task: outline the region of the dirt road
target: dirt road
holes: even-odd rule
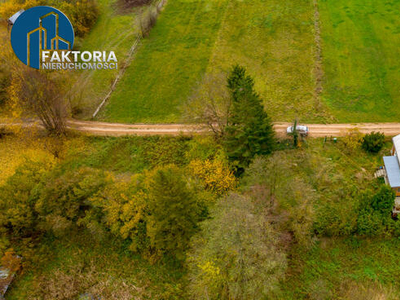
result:
[[[128,135],[168,135],[191,134],[203,134],[208,132],[208,128],[204,126],[179,124],[130,124],[107,123],[101,122],[81,121],[72,120],[68,122],[68,126],[73,129],[95,135],[115,136]],[[400,123],[364,123],[360,124],[304,124],[309,127],[311,137],[342,136],[350,129],[357,128],[363,133],[368,133],[374,131],[379,131],[384,133],[388,136],[392,136],[400,134]],[[274,127],[278,135],[283,137],[286,133],[286,128],[292,124],[290,123],[274,123]]]
[[[68,120],[68,128],[74,130],[92,135],[107,136],[142,135],[179,135],[206,134],[210,132],[206,126],[186,124],[132,124],[110,123],[91,121]],[[310,131],[309,137],[337,137],[345,135],[349,129],[356,128],[363,133],[369,133],[373,131],[379,131],[388,136],[392,136],[400,134],[400,123],[361,123],[359,124],[301,124],[308,126]],[[287,127],[293,125],[290,123],[278,122],[273,124],[278,136],[285,136]],[[26,122],[23,126],[39,126],[37,122]],[[6,125],[6,122],[0,122],[0,127]]]

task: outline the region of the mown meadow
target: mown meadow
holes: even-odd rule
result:
[[[400,94],[398,88],[400,81],[399,72],[400,20],[398,16],[400,5],[397,1],[383,1],[373,2],[360,0],[344,1],[326,1],[319,1],[319,8],[321,16],[321,30],[323,47],[324,89],[322,96],[338,122],[371,122],[398,121],[399,115]]]
[[[312,1],[213,1],[197,1],[168,3],[150,36],[143,44],[137,56],[101,116],[103,120],[125,122],[180,122],[184,113],[184,104],[196,89],[208,89],[206,77],[225,75],[231,66],[237,63],[245,66],[255,78],[257,89],[264,99],[265,108],[274,121],[291,121],[295,118],[305,122],[373,122],[394,121],[398,119],[397,107],[400,99],[397,89],[399,25],[397,14],[399,4],[394,1],[367,3],[361,0],[347,1],[318,1],[322,56],[322,76],[323,90],[319,97],[315,92],[315,61],[316,50],[314,6]]]
[[[164,10],[159,17],[156,25],[152,30],[149,37],[144,40],[139,50],[102,114],[102,119],[109,121],[130,122],[175,122],[179,120],[181,115],[179,108],[189,95],[192,88],[205,72],[228,2],[229,1],[178,1],[168,2]]]
[[[96,2],[98,3],[99,15],[93,27],[84,38],[77,38],[75,45],[75,49],[82,51],[114,51],[121,69],[128,55],[130,49],[137,37],[137,21],[140,10],[137,8],[126,9],[125,11],[118,10],[118,2],[106,0],[101,0]],[[71,88],[72,92],[72,114],[78,118],[90,118],[98,106],[109,91],[112,83],[118,73],[118,70],[103,70],[101,71],[87,70],[75,72],[74,77],[73,84]]]
[[[313,7],[311,1],[227,1],[198,0],[168,2],[150,35],[144,42],[101,116],[102,120],[124,122],[180,122],[184,113],[184,104],[196,89],[208,89],[205,78],[227,74],[233,64],[240,64],[248,68],[250,74],[255,77],[257,90],[263,98],[266,110],[274,121],[290,121],[297,117],[310,121],[320,122],[329,120],[330,116],[325,105],[314,99],[314,77],[313,70],[314,62]]]

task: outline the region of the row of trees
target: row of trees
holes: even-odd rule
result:
[[[110,233],[130,241],[130,249],[152,259],[158,259],[167,255],[183,261],[191,237],[198,229],[198,223],[208,216],[208,209],[213,206],[218,195],[214,190],[216,182],[223,182],[223,188],[218,188],[218,193],[233,189],[236,184],[235,178],[228,168],[218,163],[210,164],[208,174],[217,173],[221,177],[213,179],[214,185],[210,185],[205,178],[196,174],[191,167],[181,169],[173,165],[158,168],[124,180],[115,178],[112,174],[89,168],[82,168],[65,171],[49,163],[28,161],[17,170],[0,189],[0,230],[3,236],[12,238],[30,237],[45,233],[49,233],[59,236],[68,234],[79,228],[85,228],[101,240]]]

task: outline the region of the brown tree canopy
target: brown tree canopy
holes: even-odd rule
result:
[[[61,135],[65,133],[66,125],[66,120],[68,112],[67,105],[65,98],[65,84],[63,76],[52,73],[37,70],[29,68],[25,68],[18,72],[14,72],[12,84],[14,87],[14,95],[17,99],[20,106],[26,114],[33,114],[40,120],[47,131],[52,134]]]

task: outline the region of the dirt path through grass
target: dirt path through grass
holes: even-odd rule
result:
[[[323,88],[323,76],[322,53],[321,33],[320,26],[320,16],[318,6],[318,0],[313,0],[314,10],[314,23],[315,45],[315,63],[314,67],[315,85],[314,97],[315,99],[315,105],[320,105],[321,97],[320,98]]]
[[[105,136],[113,136],[136,135],[144,136],[149,135],[168,135],[177,136],[182,135],[205,134],[211,133],[205,125],[197,124],[134,124],[112,123],[92,121],[83,121],[70,119],[67,123],[69,129],[85,133],[90,135]],[[321,137],[337,137],[346,135],[350,129],[357,128],[361,133],[365,134],[374,131],[378,131],[383,133],[388,136],[394,136],[400,133],[400,123],[355,123],[351,124],[301,124],[308,126],[310,131],[309,136],[314,138]],[[274,122],[274,129],[279,137],[285,136],[287,127],[292,125],[292,123],[284,122]],[[37,126],[41,127],[38,122],[29,121],[22,124],[25,126]],[[0,127],[10,125],[6,120],[0,120]],[[21,123],[15,124],[13,124],[21,126]]]
[[[85,121],[70,120],[68,123],[69,128],[82,132],[94,135],[119,136],[126,135],[169,135],[192,134],[204,134],[210,131],[205,126],[190,124],[128,124],[112,123]],[[360,123],[358,124],[304,124],[310,128],[310,137],[341,136],[347,134],[348,130],[355,128],[359,129],[361,133],[369,133],[373,131],[379,131],[388,136],[392,136],[400,134],[400,123]],[[287,127],[292,123],[280,122],[276,122],[274,127],[278,136],[285,136]]]

